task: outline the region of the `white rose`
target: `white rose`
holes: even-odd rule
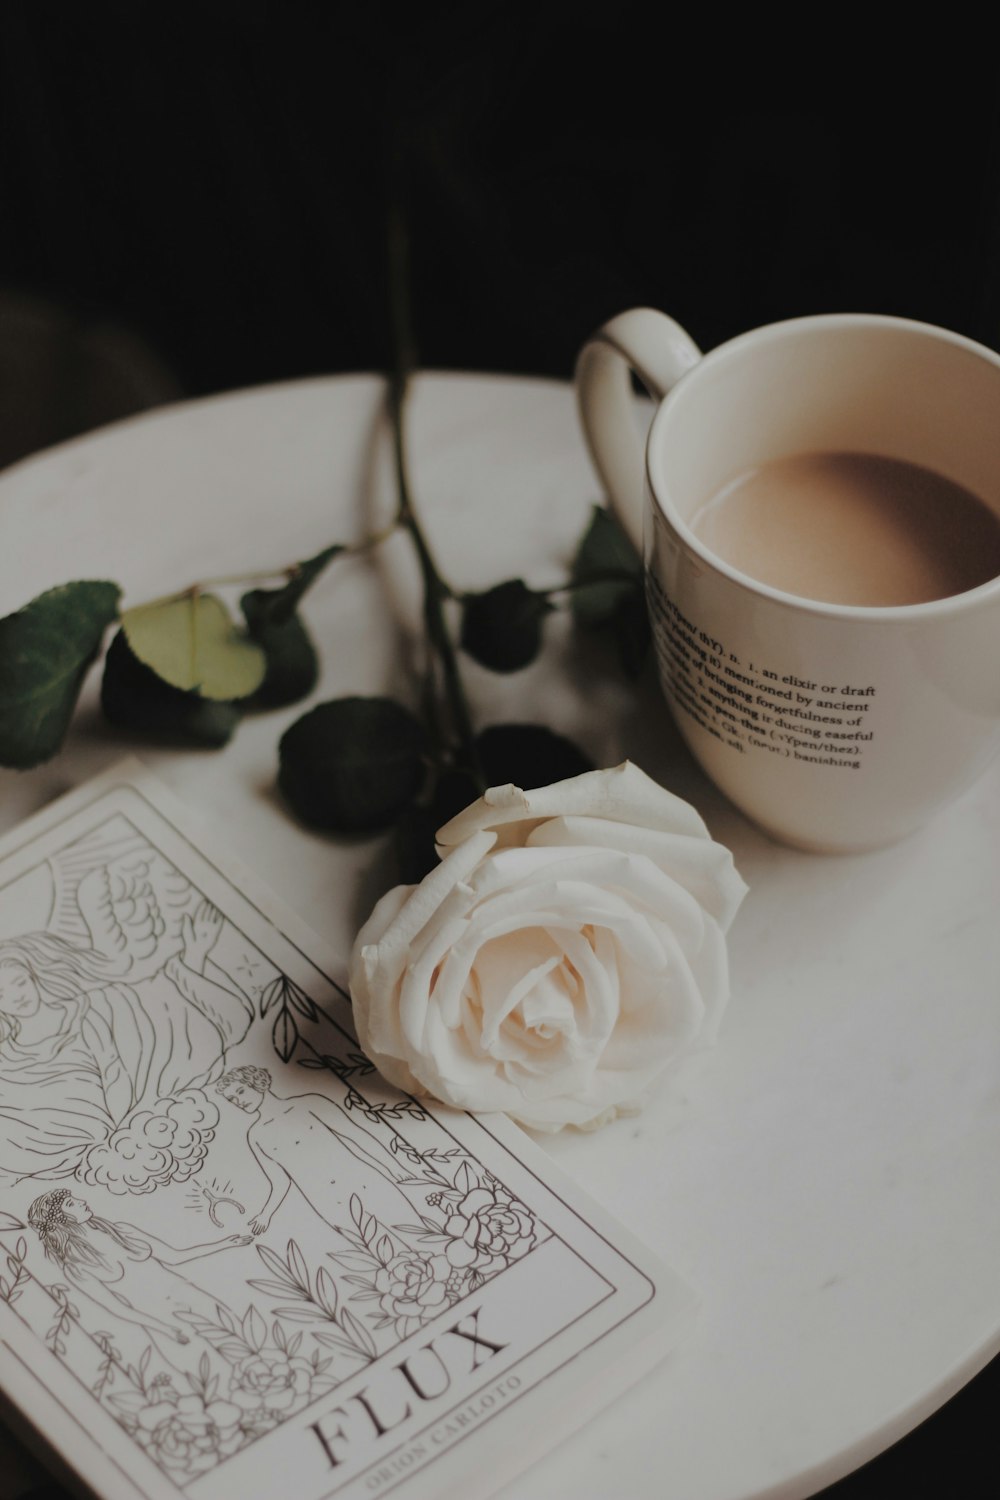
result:
[[[440,863],[418,886],[398,886],[381,899],[355,941],[350,982],[360,1042],[388,1080],[406,1092],[430,1095],[462,1109],[505,1112],[534,1129],[600,1124],[636,1099],[668,1064],[713,1039],[729,994],[725,934],[746,890],[727,849],[712,841],[696,810],[628,763],[527,792],[510,785],[492,789],[438,832]]]

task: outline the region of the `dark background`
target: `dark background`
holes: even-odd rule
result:
[[[895,64],[892,75],[838,73],[814,90],[813,109],[790,108],[766,74],[728,110],[716,57],[687,40],[668,53],[645,8],[624,0],[588,20],[581,6],[450,5],[400,11],[384,3],[306,7],[253,0],[186,7],[98,0],[82,5],[10,0],[0,9],[0,292],[57,304],[70,338],[110,323],[138,338],[180,390],[190,395],[321,372],[381,368],[390,356],[385,287],[385,212],[390,195],[402,202],[409,223],[417,342],[424,365],[569,376],[577,347],[600,322],[625,307],[644,303],[670,311],[705,348],[762,322],[818,311],[873,310],[938,322],[996,346],[1000,338],[1000,206],[996,88],[952,94],[945,77]]]
[[[1000,348],[1000,119],[993,89],[942,93],[934,70],[841,71],[792,105],[748,57],[750,84],[729,107],[716,56],[722,38],[666,53],[646,7],[617,3],[589,21],[580,7],[480,4],[399,11],[384,4],[306,8],[249,1],[174,8],[136,3],[12,4],[0,6],[0,464],[83,428],[167,399],[304,375],[384,367],[392,355],[386,291],[386,222],[390,202],[402,209],[410,237],[415,334],[423,365],[568,376],[581,341],[612,313],[643,303],[670,311],[705,349],[756,324],[811,312],[870,309],[940,323]],[[1000,1372],[992,1368],[908,1441],[829,1493],[841,1499],[983,1492],[976,1466],[1000,1396]],[[815,58],[798,52],[808,82]]]

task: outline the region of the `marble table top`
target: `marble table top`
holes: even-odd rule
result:
[[[682,1496],[687,1500],[788,1500],[812,1494],[885,1448],[939,1406],[1000,1349],[1000,1198],[993,1183],[1000,1150],[1000,1016],[998,1012],[1000,775],[996,769],[922,832],[897,847],[860,857],[824,858],[781,848],[752,826],[708,784],[682,748],[650,674],[635,687],[573,652],[563,621],[554,620],[544,659],[505,679],[468,665],[469,688],[481,722],[534,719],[576,737],[598,765],[631,758],[700,808],[714,836],[731,845],[751,892],[731,934],[733,994],[718,1044],[674,1073],[644,1114],[592,1135],[566,1134],[541,1140],[557,1161],[699,1289],[703,1307],[694,1333],[649,1379],[503,1492],[507,1500]],[[390,482],[378,379],[364,375],[299,382],[164,408],[45,453],[0,475],[0,615],[73,576],[117,578],[134,602],[204,575],[275,565],[362,534],[384,505]],[[555,382],[470,375],[426,375],[415,386],[412,413],[413,486],[444,571],[464,588],[519,575],[535,585],[559,579],[598,492],[577,430],[571,389]],[[275,744],[300,707],[248,721],[224,752],[175,752],[142,745],[101,725],[93,676],[65,751],[33,773],[0,772],[0,830],[132,749],[212,824],[234,852],[345,953],[378,883],[379,841],[340,843],[310,834],[289,819],[274,790]],[[352,560],[310,596],[307,617],[324,650],[323,697],[401,689],[414,602],[405,562],[391,544],[382,561]],[[16,1461],[0,1452],[6,1499],[18,1493]]]

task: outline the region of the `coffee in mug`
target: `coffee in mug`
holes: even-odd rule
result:
[[[847,605],[886,607],[919,604],[964,593],[1000,575],[1000,520],[975,494],[940,474],[910,462],[867,453],[806,452],[765,461],[734,477],[693,513],[691,531],[712,553],[756,580],[795,596]]]

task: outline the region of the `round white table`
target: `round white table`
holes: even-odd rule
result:
[[[599,765],[629,758],[700,807],[714,836],[731,845],[751,891],[731,934],[733,996],[717,1047],[685,1063],[642,1115],[595,1133],[542,1139],[555,1159],[698,1288],[704,1305],[694,1333],[653,1375],[504,1492],[508,1500],[606,1500],[609,1495],[717,1500],[808,1496],[874,1455],[931,1412],[1000,1349],[1000,1195],[994,1189],[1000,1146],[999,870],[1000,778],[996,770],[917,837],[879,854],[832,859],[791,852],[767,840],[710,787],[683,750],[649,674],[637,688],[575,649],[563,621],[552,621],[544,659],[502,679],[466,664],[479,722],[538,720],[575,737]],[[275,386],[158,410],[37,456],[0,477],[0,614],[73,577],[111,577],[134,603],[206,576],[281,565],[368,530],[392,491],[379,381],[373,377],[339,377]],[[559,581],[598,489],[583,451],[570,388],[553,382],[468,375],[426,375],[413,390],[410,436],[414,491],[444,573],[465,588],[520,575],[534,585]],[[0,830],[133,749],[264,879],[280,856],[283,898],[345,954],[385,875],[380,841],[337,842],[294,824],[275,791],[276,741],[303,706],[248,720],[222,752],[165,751],[107,729],[98,713],[93,673],[64,752],[33,773],[0,772]],[[394,539],[379,558],[339,561],[309,595],[304,611],[324,654],[321,696],[407,691],[407,630],[415,610],[405,539]]]

